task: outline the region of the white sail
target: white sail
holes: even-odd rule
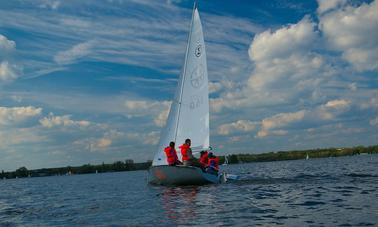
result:
[[[176,142],[176,147],[179,158],[181,161],[181,154],[178,148],[188,137],[192,142],[192,150],[197,151],[209,148],[209,110],[208,87],[208,79],[206,55],[204,40],[200,18],[197,7],[195,5],[193,13],[184,65],[178,84],[174,100],[173,100],[165,128],[161,134],[158,149],[153,161],[153,166],[162,165],[166,165],[167,161],[163,150],[172,141]]]

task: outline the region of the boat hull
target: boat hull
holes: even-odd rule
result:
[[[203,172],[200,168],[191,166],[185,166],[179,165],[177,166],[154,166],[150,167],[149,171],[149,183],[153,184],[162,185],[201,185],[213,183],[221,183],[221,176],[207,173]]]

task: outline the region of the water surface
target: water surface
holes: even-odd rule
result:
[[[147,184],[147,172],[143,171],[63,176],[5,180],[0,180],[0,226],[30,225],[35,226],[77,226],[81,225],[100,226],[165,226],[188,225],[221,226],[280,226],[373,226],[378,224],[378,155],[359,155],[361,156],[258,163],[222,166],[224,170],[241,176],[240,180],[219,185],[214,185],[183,187],[171,187],[151,186]]]

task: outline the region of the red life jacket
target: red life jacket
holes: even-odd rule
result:
[[[217,171],[219,170],[219,158],[217,157],[210,157],[212,158],[208,158],[208,165],[211,169],[212,168]]]
[[[206,150],[205,153],[200,157],[199,162],[204,166],[206,166],[208,163],[208,153]]]
[[[188,149],[190,149],[190,146],[184,143],[184,145],[183,143],[180,147],[182,156],[182,161],[186,161],[190,160],[188,153]]]
[[[169,146],[165,148],[164,151],[167,157],[167,161],[169,165],[175,164],[177,161],[178,160],[177,155],[175,148],[173,148]]]

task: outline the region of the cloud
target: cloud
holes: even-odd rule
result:
[[[314,44],[318,37],[318,32],[314,30],[315,24],[307,16],[298,23],[281,28],[274,32],[266,31],[255,36],[249,48],[249,54],[250,58],[255,64],[255,69],[248,82],[249,87],[255,90],[261,90],[270,84],[278,82],[282,82],[283,79],[290,79],[290,77],[294,77],[299,80],[317,70],[323,65],[323,60],[321,56],[308,52]]]
[[[215,93],[221,90],[223,86],[222,85],[221,83],[217,82],[209,82],[209,93],[212,94],[210,93]]]
[[[50,128],[59,126],[66,127],[72,126],[85,127],[89,126],[91,123],[88,121],[83,120],[79,121],[77,121],[71,120],[71,116],[70,115],[56,116],[55,117],[53,113],[50,113],[49,116],[45,117],[44,118],[39,120],[40,123],[43,127]]]
[[[102,138],[98,140],[95,145],[97,149],[98,148],[103,149],[108,147],[112,144],[112,140],[108,138]]]
[[[2,148],[5,150],[12,150],[10,146],[23,144],[38,143],[48,141],[48,140],[47,136],[39,135],[37,130],[35,129],[37,128],[12,128],[8,127],[5,131],[0,130],[0,148]]]
[[[342,52],[342,57],[353,66],[356,70],[361,71],[378,70],[378,39],[375,37],[378,37],[378,1],[374,1],[369,4],[364,3],[357,7],[355,7],[348,5],[324,15],[321,15],[319,19],[319,26],[329,44],[330,47],[334,49]]]
[[[334,100],[328,101],[325,105],[325,107],[337,109],[340,109],[348,107],[350,105],[350,101],[348,100],[340,99],[336,99],[338,100]]]
[[[58,0],[42,0],[40,4],[39,5],[40,8],[44,9],[48,9],[57,10],[61,4],[62,3]]]
[[[10,55],[14,52],[16,47],[16,43],[12,40],[8,40],[7,37],[4,36],[0,34],[0,81],[7,82],[12,81],[18,78],[22,72],[22,68],[16,64],[12,62]]]
[[[130,133],[126,133],[126,136],[129,140],[134,141],[141,142],[142,144],[151,145],[155,145],[158,143],[160,136],[160,132],[158,131],[151,131],[153,132],[145,133],[140,133],[136,132]]]
[[[11,65],[8,61],[4,61],[0,63],[0,81],[12,81],[19,77],[19,73],[17,72],[18,70],[16,65],[12,64]]]
[[[263,61],[271,61],[276,58],[285,58],[289,54],[295,52],[301,52],[306,51],[309,46],[312,45],[317,37],[317,33],[314,29],[315,25],[309,18],[310,17],[306,17],[299,22],[300,23],[290,25],[277,30],[278,31],[273,32],[269,30],[263,32],[256,35],[253,40],[248,53],[251,59],[251,60],[260,62]]]
[[[154,122],[157,126],[161,127],[165,126],[166,122],[167,119],[169,114],[170,108],[167,108],[161,112],[160,113],[154,120]]]
[[[169,113],[171,102],[169,101],[162,101],[142,100],[126,100],[125,102],[126,112],[128,117],[132,117],[145,116],[149,115],[154,117],[153,121],[154,121],[155,125],[159,126],[160,127],[164,126]]]
[[[253,131],[256,127],[257,123],[256,122],[252,122],[248,120],[238,120],[238,121],[226,124],[223,124],[218,127],[218,134],[223,135],[227,135],[232,134],[236,132],[248,132]]]
[[[16,43],[14,41],[6,39],[8,38],[0,34],[0,52],[1,50],[0,54],[4,54],[4,52],[6,52],[13,51],[16,47]]]
[[[38,116],[42,112],[42,108],[37,108],[32,106],[29,106],[25,107],[0,107],[0,125],[7,125],[15,123],[18,123],[32,117]]]
[[[58,52],[54,57],[54,61],[62,65],[75,63],[76,61],[85,57],[87,57],[93,52],[92,48],[93,48],[95,43],[97,43],[93,40],[89,41],[88,41],[77,44],[67,50]]]
[[[378,117],[374,117],[376,118],[371,119],[369,123],[371,124],[369,125],[376,126],[378,125]]]
[[[305,115],[305,111],[301,109],[301,111],[290,113],[280,113],[268,118],[263,119],[261,123],[261,128],[257,135],[257,137],[265,137],[269,135],[284,135],[288,132],[287,131],[281,130],[273,130],[271,129],[281,128],[286,126],[294,122],[297,122],[303,120]]]
[[[319,6],[317,10],[318,14],[321,14],[330,10],[337,8],[346,4],[347,2],[347,0],[317,0]]]

